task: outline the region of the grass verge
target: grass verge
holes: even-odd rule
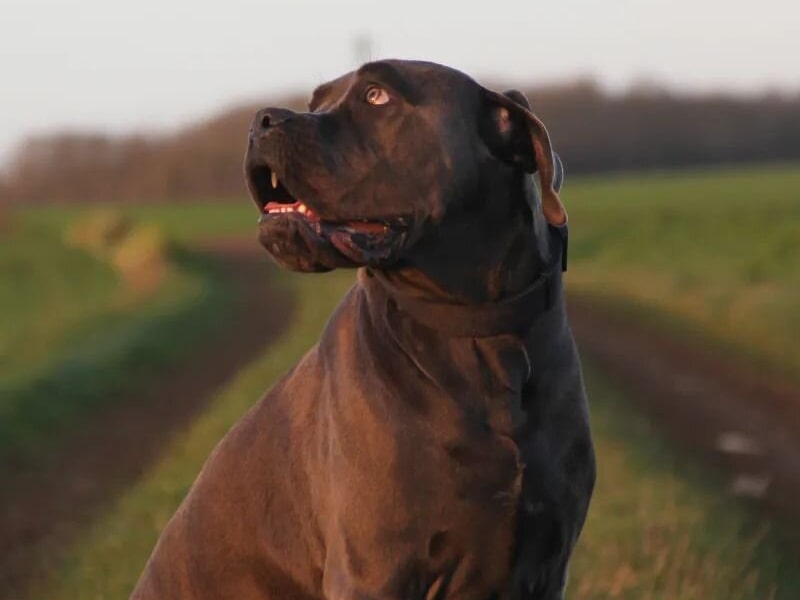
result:
[[[563,195],[571,216],[570,274],[567,280],[571,290],[666,323],[684,333],[696,331],[720,346],[751,360],[758,360],[800,375],[800,348],[795,339],[800,326],[800,207],[795,193],[800,186],[800,169],[796,164],[764,167],[746,167],[690,172],[580,178],[566,185]]]
[[[109,265],[63,243],[64,222],[51,228],[28,215],[14,219],[14,228],[0,252],[0,275],[8,284],[0,292],[0,459],[12,459],[19,469],[54,449],[61,433],[75,426],[87,414],[146,384],[163,366],[171,363],[187,348],[201,340],[222,322],[233,291],[225,282],[224,272],[212,258],[176,249],[170,252],[169,274],[151,294],[139,297],[122,284],[119,275]]]
[[[76,426],[90,412],[111,404],[123,396],[128,397],[143,389],[163,371],[164,367],[179,359],[184,351],[213,333],[224,321],[233,291],[226,286],[216,264],[207,257],[184,255],[177,261],[181,272],[172,276],[156,298],[130,314],[116,314],[94,319],[90,330],[84,332],[68,352],[53,358],[50,364],[17,384],[3,389],[3,408],[0,420],[0,457],[12,452],[17,463],[35,460],[58,444],[58,434]]]
[[[588,521],[574,558],[569,596],[574,600],[597,600],[611,598],[629,600],[787,600],[800,597],[800,570],[770,521],[728,495],[722,481],[700,467],[692,458],[669,447],[656,424],[638,410],[634,402],[612,386],[592,364],[585,364],[599,467],[598,481]]]

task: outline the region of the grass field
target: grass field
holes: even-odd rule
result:
[[[600,468],[598,487],[584,535],[574,561],[570,598],[582,600],[616,598],[643,600],[750,599],[794,599],[800,596],[800,576],[793,563],[784,559],[769,527],[737,507],[701,473],[686,467],[686,461],[669,452],[649,423],[632,413],[630,405],[595,372],[588,371]],[[126,599],[160,531],[181,500],[212,447],[247,408],[258,399],[268,385],[287,370],[315,340],[330,311],[352,279],[349,273],[287,278],[286,284],[296,286],[299,305],[294,322],[282,339],[244,369],[236,380],[218,396],[207,412],[173,443],[172,451],[73,547],[51,581],[37,588],[33,597],[44,599],[85,598]]]
[[[570,210],[571,230],[569,290],[588,294],[611,303],[655,315],[690,334],[692,330],[751,359],[762,360],[796,374],[800,373],[800,346],[795,340],[800,327],[800,164],[782,166],[729,168],[725,170],[577,179],[567,183],[563,196]]]
[[[152,373],[178,356],[181,351],[210,332],[219,320],[208,317],[223,315],[231,292],[224,284],[225,279],[212,260],[177,249],[169,252],[167,274],[157,287],[144,293],[130,287],[112,265],[64,242],[65,232],[89,210],[57,210],[21,211],[13,216],[13,227],[5,234],[0,249],[0,277],[7,285],[0,286],[0,457],[12,451],[16,460],[31,458],[52,448],[60,431],[65,431],[84,414],[114,400],[124,386],[129,391],[133,383],[144,385]],[[171,207],[133,215],[140,222],[158,221],[170,243],[191,238]],[[216,212],[205,220],[217,226],[223,221]],[[230,210],[218,211],[230,215]]]

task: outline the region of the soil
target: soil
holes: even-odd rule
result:
[[[0,464],[3,492],[0,496],[0,598],[21,598],[27,582],[47,571],[48,559],[56,556],[54,550],[63,546],[134,481],[143,475],[159,457],[175,433],[192,421],[219,389],[276,336],[287,322],[291,304],[283,291],[274,289],[268,276],[269,260],[254,240],[228,239],[204,243],[197,249],[213,254],[221,260],[238,292],[229,323],[204,344],[193,349],[176,365],[172,365],[145,391],[120,399],[86,421],[80,429],[66,434],[59,446],[62,450],[24,473]]]
[[[778,517],[781,529],[794,548],[800,548],[800,386],[786,378],[693,340],[683,339],[659,326],[596,306],[587,298],[570,300],[570,319],[581,353],[594,362],[653,419],[669,440],[687,451],[686,456],[712,467],[728,481],[728,492]]]

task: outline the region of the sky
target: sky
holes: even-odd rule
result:
[[[800,91],[800,3],[796,0],[614,0],[443,1],[423,0],[309,2],[305,0],[260,1],[242,0],[3,0],[0,24],[0,164],[8,160],[24,135],[64,129],[88,129],[115,132],[172,130],[241,101],[262,100],[286,91],[305,91],[356,66],[362,58],[420,58],[448,64],[481,79],[511,84],[552,82],[590,76],[609,89],[622,89],[641,78],[689,91],[723,90],[750,93],[763,89]]]

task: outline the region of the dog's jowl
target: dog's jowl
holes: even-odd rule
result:
[[[545,127],[519,92],[497,93],[459,72],[433,63],[389,60],[371,63],[315,89],[306,113],[268,107],[256,114],[247,141],[244,175],[260,215],[259,240],[277,263],[306,272],[358,267],[358,279],[329,320],[318,343],[219,443],[155,548],[133,595],[137,599],[530,599],[563,598],[569,560],[586,516],[595,476],[587,406],[579,360],[565,314],[561,272],[566,268],[566,212],[558,195],[564,173]]]

